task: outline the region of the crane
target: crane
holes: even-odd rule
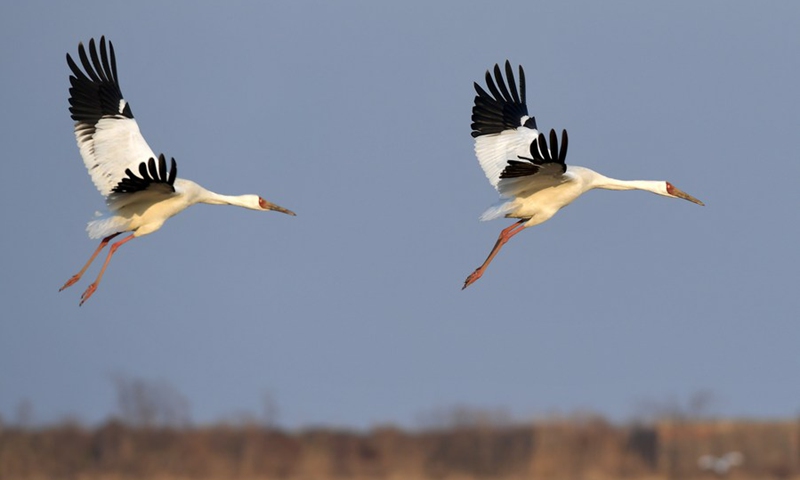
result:
[[[260,211],[271,210],[294,216],[294,212],[267,201],[258,195],[231,196],[214,193],[189,180],[177,178],[177,166],[174,158],[167,164],[164,154],[156,155],[145,141],[133,116],[130,105],[121,94],[113,45],[102,36],[99,42],[99,54],[94,39],[89,40],[88,56],[83,44],[79,42],[78,55],[85,74],[68,53],[66,59],[71,71],[69,97],[71,117],[75,122],[74,131],[81,156],[95,186],[105,198],[109,213],[88,223],[87,230],[90,238],[102,240],[82,269],[61,287],[59,292],[78,282],[101,251],[112,239],[125,232],[133,232],[112,244],[98,275],[81,296],[80,306],[94,294],[112,257],[119,247],[132,239],[152,233],[160,229],[166,220],[194,204],[232,205]]]
[[[708,454],[703,455],[698,458],[698,466],[703,470],[712,471],[719,476],[725,476],[734,467],[742,465],[744,461],[744,455],[738,451],[732,451],[718,457]]]
[[[472,136],[475,140],[475,151],[478,161],[489,181],[500,194],[500,201],[485,211],[479,219],[486,221],[502,217],[518,219],[514,224],[502,230],[493,248],[483,264],[466,278],[462,290],[478,280],[503,246],[516,234],[527,228],[543,223],[587,191],[598,188],[612,190],[643,190],[667,197],[684,199],[702,206],[702,202],[665,181],[627,181],[610,178],[584,167],[566,165],[565,161],[568,147],[568,135],[566,130],[562,131],[560,148],[556,131],[551,129],[548,136],[538,131],[535,117],[528,115],[524,69],[519,65],[519,90],[516,85],[513,69],[508,59],[505,63],[506,82],[499,64],[494,66],[494,80],[488,69],[484,77],[489,93],[475,82],[476,94],[472,111]]]

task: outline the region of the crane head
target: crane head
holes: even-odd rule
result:
[[[699,205],[704,206],[704,203],[696,198],[682,191],[675,187],[669,182],[665,182],[666,184],[666,190],[669,196],[676,198],[681,198],[690,201]]]
[[[258,197],[258,204],[261,210],[272,210],[280,212],[292,216],[296,216],[296,214],[290,210],[284,208],[265,200],[261,197]]]

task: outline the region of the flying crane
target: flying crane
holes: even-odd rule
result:
[[[228,196],[214,193],[189,180],[177,178],[177,167],[174,157],[168,163],[164,154],[156,155],[145,141],[133,116],[130,105],[122,96],[118,80],[116,61],[113,45],[101,37],[98,51],[93,38],[89,42],[88,54],[82,43],[77,48],[83,72],[68,53],[66,58],[71,71],[69,97],[71,117],[75,122],[74,131],[81,156],[95,186],[105,198],[110,215],[89,222],[87,229],[90,238],[102,238],[101,242],[82,269],[63,285],[60,291],[76,283],[82,276],[101,251],[112,239],[125,232],[133,232],[112,245],[97,277],[81,296],[81,305],[91,297],[96,290],[112,257],[119,247],[132,239],[155,232],[172,216],[195,204],[232,205],[260,211],[272,210],[294,216],[293,212],[270,202],[257,195]]]
[[[643,190],[667,197],[684,199],[703,206],[701,201],[682,191],[667,181],[629,181],[610,178],[584,167],[565,164],[569,138],[566,130],[562,131],[560,145],[556,130],[550,130],[549,137],[538,130],[535,117],[528,115],[524,69],[519,65],[519,91],[510,62],[505,62],[506,83],[499,65],[494,65],[494,79],[488,70],[485,76],[488,92],[475,82],[476,93],[472,114],[471,134],[475,140],[475,151],[478,161],[489,181],[498,191],[501,197],[499,202],[484,212],[480,218],[485,221],[502,217],[518,219],[514,224],[502,230],[492,250],[482,265],[466,278],[462,290],[477,281],[505,243],[516,234],[527,228],[543,223],[587,191],[598,188],[612,190]]]

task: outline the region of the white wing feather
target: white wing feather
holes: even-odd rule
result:
[[[485,75],[486,90],[475,82],[476,93],[472,111],[472,135],[475,140],[475,152],[480,165],[489,181],[501,196],[500,202],[489,208],[482,216],[482,220],[497,218],[513,212],[517,204],[516,199],[527,197],[547,188],[558,185],[570,179],[562,174],[566,171],[565,159],[568,139],[565,130],[562,135],[562,150],[550,152],[545,138],[537,129],[535,118],[529,115],[526,103],[526,90],[524,70],[520,65],[518,72],[518,85],[510,62],[505,61],[505,74],[499,64],[494,66],[493,72],[487,71]],[[551,144],[558,145],[556,133],[550,130]],[[526,166],[524,159],[532,163]]]
[[[96,123],[94,134],[89,136],[81,133],[80,123],[76,124],[75,134],[82,158],[93,182],[101,194],[107,197],[111,194],[114,187],[126,176],[125,170],[129,169],[134,172],[138,172],[139,165],[151,158],[157,157],[141,134],[136,120],[122,116],[105,116]]]
[[[475,138],[475,152],[481,167],[492,186],[500,191],[498,185],[500,181],[500,175],[507,165],[509,160],[516,159],[520,156],[526,157],[530,156],[530,146],[540,133],[536,130],[522,126],[512,130],[505,130],[499,134],[483,135]],[[522,124],[528,118],[524,116]]]
[[[115,55],[113,45],[102,37],[98,43],[91,39],[87,49],[81,42],[78,49],[78,58],[80,65],[67,54],[67,62],[72,72],[70,79],[70,111],[75,122],[74,130],[80,153],[94,183],[102,195],[108,197],[121,180],[126,177],[126,168],[138,173],[140,164],[157,157],[143,138],[127,101],[123,98],[118,81]]]

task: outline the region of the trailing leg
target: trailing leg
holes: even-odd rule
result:
[[[119,235],[122,232],[119,232],[103,238],[99,245],[87,262],[79,272],[71,277],[58,291],[62,291],[72,285],[79,281],[82,276],[91,264],[95,259],[99,253],[109,242],[112,239]]]
[[[487,258],[481,266],[476,269],[473,273],[468,276],[463,285],[462,290],[466,288],[481,277],[485,270],[502,247],[509,239],[524,229],[524,225],[527,219],[522,219],[503,230],[502,230],[492,250]]]
[[[80,305],[89,299],[96,290],[109,263],[113,255],[120,246],[134,238],[134,234],[132,234],[115,243],[111,246],[109,252],[105,261],[96,279],[86,290],[82,295]]]

